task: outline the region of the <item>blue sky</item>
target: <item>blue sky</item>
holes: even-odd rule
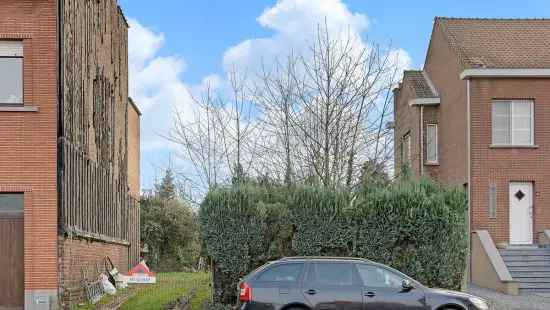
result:
[[[184,108],[192,89],[198,89],[206,77],[223,80],[225,68],[229,59],[236,59],[241,63],[246,63],[259,52],[255,50],[266,46],[253,40],[251,50],[247,51],[247,58],[239,54],[243,49],[238,49],[232,54],[227,52],[234,46],[246,47],[243,42],[259,38],[273,38],[272,44],[287,44],[288,40],[280,39],[278,33],[290,35],[305,25],[300,19],[304,19],[304,8],[313,10],[312,16],[317,19],[325,12],[336,12],[335,23],[345,24],[348,17],[361,36],[375,42],[387,44],[391,42],[392,47],[402,49],[410,58],[409,67],[421,68],[431,32],[434,16],[540,18],[550,16],[550,2],[546,0],[511,1],[507,0],[416,1],[326,0],[285,0],[286,12],[275,11],[277,0],[163,0],[159,1],[143,0],[118,0],[133,27],[130,33],[130,51],[132,95],[143,110],[142,150],[142,187],[149,189],[175,149],[157,135],[166,133],[169,129],[170,101]],[[338,11],[330,7],[317,11],[315,7],[337,5]],[[300,11],[291,11],[294,4],[305,7]],[[266,9],[272,9],[271,14],[259,20]]]

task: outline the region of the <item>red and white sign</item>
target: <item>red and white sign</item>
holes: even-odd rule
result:
[[[149,268],[144,261],[143,261],[131,269],[126,277],[128,281],[128,283],[133,284],[152,284],[156,283],[156,275],[153,271],[152,273]]]

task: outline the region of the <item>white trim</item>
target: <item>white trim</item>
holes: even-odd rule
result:
[[[439,105],[440,103],[440,99],[439,97],[436,97],[432,98],[418,98],[409,100],[409,104],[410,106],[421,105]]]
[[[520,77],[531,78],[535,77],[550,78],[550,69],[465,69],[460,75],[460,79],[465,79],[475,77]]]

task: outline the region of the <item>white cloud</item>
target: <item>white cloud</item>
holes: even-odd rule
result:
[[[186,68],[185,60],[180,56],[175,55],[167,56],[158,55],[164,43],[164,37],[163,33],[157,33],[142,25],[136,19],[129,19],[129,60],[130,82],[130,95],[139,106],[143,113],[142,120],[142,150],[173,148],[172,144],[159,136],[168,135],[175,110],[184,111],[192,105],[192,98],[188,87],[182,80],[181,76]]]
[[[262,38],[254,38],[246,40],[230,48],[225,52],[223,62],[226,69],[234,65],[240,68],[254,69],[263,63],[268,64],[278,57],[285,57],[290,50],[303,54],[307,54],[308,48],[315,36],[318,28],[326,26],[330,34],[335,36],[342,35],[348,35],[359,46],[365,46],[366,42],[362,38],[362,34],[369,28],[369,18],[364,14],[351,12],[342,0],[280,0],[272,7],[266,9],[257,19],[260,25],[275,32],[271,36]],[[407,56],[403,59],[411,59]],[[403,55],[407,53],[402,50]]]

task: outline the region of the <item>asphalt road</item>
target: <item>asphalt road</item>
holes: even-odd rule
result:
[[[491,310],[550,310],[550,295],[546,296],[531,295],[527,296],[512,296],[503,294],[495,291],[472,286],[468,290],[469,293],[485,298],[491,304]]]

